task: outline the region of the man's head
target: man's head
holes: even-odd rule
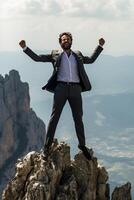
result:
[[[71,48],[72,42],[72,37],[71,33],[67,32],[64,32],[60,34],[59,37],[59,42],[63,50],[67,50]]]

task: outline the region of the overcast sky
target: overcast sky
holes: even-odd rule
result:
[[[70,31],[73,35],[74,40],[73,43],[73,49],[77,49],[88,52],[92,51],[98,43],[98,39],[103,36],[106,41],[104,54],[115,55],[115,56],[122,55],[134,55],[133,34],[134,36],[134,0],[63,0],[65,1],[59,0],[5,0],[0,2],[0,51],[20,51],[18,43],[21,39],[25,39],[30,47],[35,50],[42,50],[46,49],[50,50],[59,48],[58,40],[58,36],[60,32],[66,31]]]

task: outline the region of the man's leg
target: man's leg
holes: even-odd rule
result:
[[[91,160],[93,155],[93,153],[92,149],[88,149],[85,145],[85,140],[84,127],[82,119],[83,114],[82,101],[81,93],[81,89],[80,85],[74,85],[70,87],[70,91],[68,99],[69,100],[69,104],[70,104],[73,116],[74,121],[75,123],[75,127],[77,135],[79,141],[79,145],[78,146],[82,151],[85,157],[89,160]]]
[[[70,87],[68,100],[71,108],[74,121],[75,125],[76,132],[78,139],[80,147],[81,146],[85,146],[85,140],[84,127],[82,118],[83,114],[82,102],[81,91],[81,86],[79,85],[74,85],[70,86]]]
[[[54,95],[53,104],[52,112],[48,126],[47,131],[46,139],[45,143],[44,150],[49,148],[51,145],[52,144],[55,132],[60,116],[63,108],[66,102],[67,98],[66,92],[66,88],[62,84],[58,83],[57,87],[56,87]]]

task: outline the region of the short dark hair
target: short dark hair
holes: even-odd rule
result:
[[[61,37],[64,35],[66,35],[70,37],[70,38],[72,42],[73,37],[72,39],[72,34],[69,32],[62,32],[64,33],[60,33],[59,38],[59,43],[61,43]]]

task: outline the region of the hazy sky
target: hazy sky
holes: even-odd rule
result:
[[[104,37],[106,41],[105,49],[104,53],[117,56],[120,55],[134,55],[133,35],[134,35],[134,0],[66,0],[62,1],[58,0],[5,0],[0,2],[0,51],[16,51],[20,50],[18,44],[19,40],[24,39],[27,41],[27,45],[34,49],[42,50],[45,49],[54,49],[59,47],[58,42],[58,36],[60,32],[66,31],[70,31],[74,36],[73,47],[75,49],[79,49],[83,51],[92,51],[97,44],[100,37]]]

